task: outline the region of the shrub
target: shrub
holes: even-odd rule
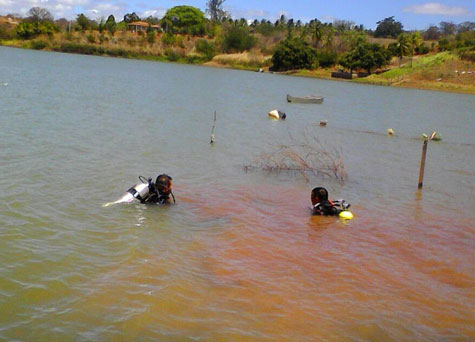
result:
[[[208,40],[204,39],[199,39],[196,43],[195,45],[196,51],[204,55],[204,56],[207,60],[211,60],[216,54],[216,46],[214,42],[209,42]]]
[[[105,42],[107,42],[111,39],[108,36],[102,33],[99,37],[99,41],[101,44]]]
[[[167,46],[171,46],[175,44],[176,40],[176,36],[170,33],[166,33],[166,34],[162,36],[161,41],[163,45]]]
[[[180,58],[181,57],[179,53],[174,50],[170,48],[166,50],[165,53],[167,60],[172,61],[178,61]]]
[[[155,43],[156,39],[156,35],[154,31],[152,30],[148,30],[147,33],[147,41],[151,44]]]
[[[444,38],[444,39],[439,40],[439,51],[446,51],[451,49],[450,43],[448,39]]]
[[[87,40],[88,42],[93,44],[94,43],[96,42],[95,36],[92,34],[88,34],[87,36]]]
[[[15,35],[15,31],[11,29],[7,29],[4,27],[0,26],[0,40],[3,39],[12,39],[14,36]]]
[[[198,64],[203,62],[203,57],[202,57],[195,55],[189,55],[185,57],[187,63],[192,64]]]
[[[16,32],[18,37],[22,39],[29,39],[33,38],[37,36],[41,33],[32,23],[25,22],[21,22],[16,28]]]
[[[48,46],[48,43],[42,40],[36,40],[31,42],[31,48],[37,50],[41,50]]]
[[[313,69],[318,67],[318,63],[316,50],[311,47],[307,42],[299,38],[290,38],[283,41],[277,46],[272,58],[272,65],[271,70],[276,71],[283,71],[297,69]]]
[[[327,68],[334,66],[337,62],[338,58],[338,56],[336,52],[326,51],[322,51],[318,53],[317,54],[318,62],[320,66],[320,67]]]
[[[249,32],[247,27],[234,26],[227,30],[225,34],[223,42],[223,52],[240,52],[251,49],[255,44],[256,40]]]
[[[420,55],[429,53],[429,47],[427,47],[424,43],[420,45],[415,48],[415,52]]]
[[[127,40],[127,44],[132,47],[134,47],[136,44],[136,40],[133,38],[128,38]]]
[[[457,53],[462,60],[470,61],[471,62],[475,62],[475,47],[466,47],[468,48],[463,48],[458,50]]]

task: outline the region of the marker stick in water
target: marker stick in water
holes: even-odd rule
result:
[[[419,180],[418,187],[420,190],[423,186],[423,181],[425,164],[426,156],[427,149],[428,139],[425,138],[423,143],[421,159],[420,167]]]

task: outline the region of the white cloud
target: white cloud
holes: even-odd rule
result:
[[[431,3],[418,4],[404,8],[404,12],[408,12],[416,14],[433,15],[440,15],[457,16],[469,15],[473,14],[468,9],[461,7],[451,6],[447,6],[443,4],[434,2],[429,2]]]
[[[139,17],[146,18],[150,16],[160,18],[162,18],[165,14],[167,10],[165,9],[150,9],[152,10],[147,10],[143,12]]]
[[[259,18],[267,18],[270,14],[271,13],[258,9],[256,9],[242,10],[231,7],[229,8],[225,8],[226,11],[231,14],[231,17],[235,19],[238,18],[254,19]]]
[[[63,17],[70,17],[70,18],[75,16],[75,9],[77,6],[82,7],[87,6],[92,0],[13,0],[0,0],[0,15],[5,15],[9,13],[17,13],[25,16],[29,10],[33,7],[41,7],[46,9],[50,11],[56,19]]]
[[[324,15],[326,16],[323,16],[319,18],[318,19],[322,22],[327,23],[331,23],[335,21],[336,19],[336,17],[328,15]]]

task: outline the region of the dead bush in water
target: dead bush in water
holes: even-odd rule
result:
[[[323,144],[315,136],[309,137],[305,134],[299,142],[289,134],[290,138],[289,144],[281,144],[274,147],[273,151],[269,152],[263,152],[259,155],[255,157],[253,163],[244,166],[244,170],[261,170],[267,172],[297,172],[301,174],[308,183],[310,176],[320,176],[334,178],[342,182],[346,181],[347,175],[339,148],[335,147],[328,148]]]

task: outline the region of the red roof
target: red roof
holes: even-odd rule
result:
[[[130,26],[143,26],[147,27],[150,25],[147,22],[139,21],[135,22],[134,22],[127,24]]]

